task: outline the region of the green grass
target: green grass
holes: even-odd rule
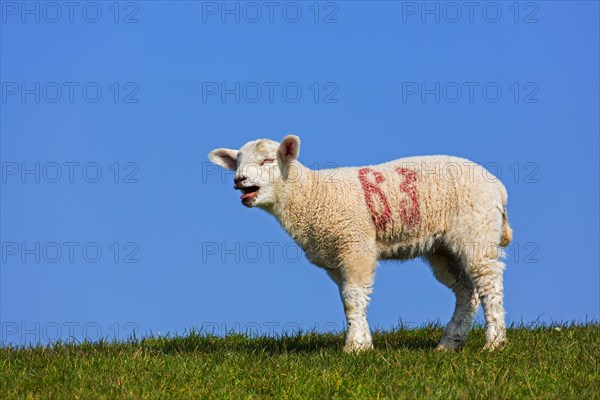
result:
[[[484,343],[482,328],[472,330],[465,349],[458,353],[436,353],[432,351],[443,330],[437,326],[374,333],[376,350],[355,355],[342,354],[343,335],[311,333],[277,338],[249,338],[242,335],[232,335],[222,338],[192,334],[182,337],[133,340],[126,343],[109,343],[57,344],[51,347],[13,348],[0,348],[0,398],[78,398],[85,399],[108,398],[230,398],[234,399],[255,398],[441,398],[498,399],[529,398],[600,398],[599,358],[600,354],[600,325],[595,324],[528,328],[523,327],[511,328],[508,333],[510,342],[505,350],[490,353],[481,350]]]

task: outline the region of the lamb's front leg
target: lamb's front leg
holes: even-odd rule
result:
[[[355,352],[374,348],[366,315],[366,310],[370,300],[370,295],[372,291],[373,279],[373,268],[370,264],[367,269],[347,269],[330,271],[329,274],[338,285],[347,321],[347,333],[344,351],[349,352]]]
[[[348,327],[346,341],[344,351],[351,352],[365,350],[373,348],[372,340],[368,323],[366,316],[366,310],[370,300],[371,288],[371,284],[360,284],[345,282],[342,289],[342,298]]]

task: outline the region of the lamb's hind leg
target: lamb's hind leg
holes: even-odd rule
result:
[[[486,323],[485,344],[484,350],[492,350],[502,348],[506,345],[507,341],[506,337],[505,314],[503,303],[503,271],[505,266],[503,262],[497,259],[488,258],[487,260],[481,261],[472,265],[470,273],[479,294],[482,304]]]
[[[479,298],[474,286],[457,258],[448,253],[443,252],[439,252],[427,257],[436,278],[453,291],[456,297],[455,308],[451,319],[445,328],[444,333],[440,342],[436,348],[437,351],[454,350],[458,350],[462,348],[470,330],[476,312],[479,306]]]

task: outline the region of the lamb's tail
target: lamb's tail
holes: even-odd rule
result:
[[[511,228],[508,222],[507,211],[506,207],[507,203],[508,195],[506,190],[504,186],[500,183],[501,192],[502,196],[502,229],[500,241],[500,247],[507,247],[511,242],[513,237],[513,233]]]
[[[502,233],[500,242],[500,246],[505,247],[509,245],[512,240],[513,236],[512,230],[508,222],[507,215],[506,206],[504,206],[504,208],[502,216],[503,219],[502,224]]]

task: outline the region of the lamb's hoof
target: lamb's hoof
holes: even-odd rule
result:
[[[359,343],[357,342],[353,342],[351,343],[347,343],[344,347],[344,352],[347,353],[359,353],[365,351],[372,350],[373,346],[372,342]]]
[[[443,343],[440,343],[435,347],[434,352],[446,353],[451,352],[457,352],[461,350],[463,346],[459,345],[451,345]]]
[[[444,335],[437,346],[433,351],[440,352],[457,352],[463,349],[464,343],[464,338],[458,335]]]
[[[499,339],[492,342],[487,342],[484,346],[483,350],[487,351],[491,351],[500,350],[506,347],[507,343],[507,339]]]

